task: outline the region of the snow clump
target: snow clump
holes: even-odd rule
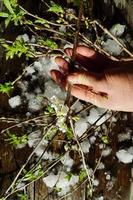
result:
[[[49,57],[51,56],[46,56],[48,57],[39,58],[38,61],[35,62],[33,67],[37,70],[39,75],[42,76],[43,76],[47,79],[46,80],[50,79],[50,71],[54,69],[59,70],[59,68],[57,64],[55,62],[55,57],[53,56]]]
[[[43,178],[43,182],[47,185],[47,187],[53,188],[56,184],[58,180],[59,176],[57,175],[55,175],[51,173],[49,175]]]
[[[9,104],[11,108],[15,108],[21,105],[21,99],[19,95],[12,97],[9,99]]]
[[[125,30],[126,26],[124,25],[118,24],[116,24],[112,26],[110,30],[111,34],[117,37],[121,37],[123,34]]]
[[[102,156],[105,157],[111,154],[112,149],[108,147],[105,147],[107,148],[102,151]]]
[[[108,39],[104,40],[103,37],[104,39],[104,34],[101,38],[102,41],[101,44],[105,51],[106,51],[112,55],[117,56],[122,54],[122,50],[123,51],[121,46],[114,40],[113,39],[113,38],[108,35],[105,37]],[[115,38],[116,36],[118,40],[124,45],[125,45],[125,38],[119,38],[123,36],[126,26],[124,25],[118,24],[116,24],[112,26],[110,30],[110,32]]]
[[[122,47],[119,47],[121,46],[117,43],[115,43],[117,42],[112,39],[108,39],[105,43],[103,40],[102,44],[102,48],[103,46],[104,50],[108,52],[112,55],[117,56],[121,54],[122,52]],[[121,41],[122,43],[122,40]]]
[[[60,88],[61,87],[57,85],[54,81],[50,80],[46,82],[45,85],[45,94],[44,92],[45,97],[51,101],[53,97],[54,96],[61,100],[64,100],[65,101],[67,94],[67,93]]]
[[[116,151],[116,156],[120,162],[125,163],[125,164],[132,163],[133,159],[133,154],[130,153],[126,150],[122,149],[123,150],[119,150],[117,153]]]
[[[89,140],[86,140],[82,142],[81,145],[81,146],[83,153],[89,153],[89,148],[90,150],[91,144],[90,145]]]
[[[126,140],[130,140],[131,138],[131,132],[129,130],[128,132],[119,134],[118,137],[118,141],[121,142],[125,141]]]
[[[65,166],[69,168],[71,168],[73,166],[74,162],[72,158],[70,156],[68,151],[61,159],[61,163]]]
[[[87,119],[81,118],[75,123],[75,134],[79,137],[81,137],[85,131],[86,131],[89,126],[89,123],[85,120]]]
[[[101,116],[101,119],[99,119],[102,114],[103,114],[107,111],[105,109],[99,108],[92,108],[91,110],[90,108],[90,113],[88,117],[86,118],[89,123],[92,124],[93,124],[97,121],[96,125],[98,126],[105,122],[110,116],[110,114],[109,113],[105,114],[102,118]]]
[[[62,196],[69,192],[72,189],[70,188],[74,186],[78,183],[79,179],[79,176],[73,175],[69,178],[71,179],[69,181],[67,177],[69,175],[63,171],[59,171],[57,175],[51,174],[50,173],[47,177],[43,178],[43,180],[47,187],[48,186],[49,188],[53,188],[53,186],[57,186],[56,187],[59,192],[58,193],[59,196]]]

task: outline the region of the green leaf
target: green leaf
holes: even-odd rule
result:
[[[9,0],[3,0],[5,6],[9,11],[11,14],[14,14],[14,11]]]
[[[73,174],[70,172],[69,171],[66,177],[65,175],[65,180],[66,178],[69,182],[71,179]]]
[[[36,20],[35,21],[36,24],[41,24],[46,26],[44,27],[50,28],[50,26],[47,21],[48,20],[42,19],[41,18]]]
[[[18,145],[26,145],[28,142],[28,136],[26,134],[22,136],[18,136],[15,134],[8,131],[6,135],[7,137],[6,141],[7,141],[16,148]]]
[[[66,133],[68,140],[72,140],[73,138],[73,132],[71,128],[68,128]]]
[[[11,2],[11,4],[14,8],[18,6],[18,0],[10,0]]]
[[[58,46],[54,41],[50,39],[44,40],[41,39],[38,41],[40,45],[42,45],[46,46],[51,49],[53,49],[53,50],[58,48]]]
[[[8,13],[0,12],[0,17],[2,17],[6,18],[10,15]]]
[[[4,94],[7,94],[9,97],[9,94],[13,88],[12,83],[11,82],[7,82],[3,84],[0,84],[0,92]]]
[[[5,21],[5,28],[6,26],[6,29],[9,24],[11,20],[11,16],[9,15],[7,19]]]
[[[40,19],[35,20],[35,23],[37,23],[44,24],[48,22],[44,19],[40,18]]]
[[[19,193],[17,195],[19,198],[19,200],[28,200],[27,194]]]
[[[53,12],[57,14],[64,14],[64,10],[63,9],[60,5],[54,3],[54,2],[50,3],[52,4],[50,8],[49,7],[48,12]]]
[[[109,144],[109,139],[108,135],[103,135],[101,138],[102,142],[105,144]]]
[[[79,174],[79,181],[82,182],[87,176],[86,170],[82,169],[81,170]]]

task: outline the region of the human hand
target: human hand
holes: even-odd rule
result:
[[[133,101],[132,103],[133,97],[133,61],[124,62],[118,61],[114,61],[100,54],[89,48],[84,46],[77,47],[76,56],[76,61],[79,65],[85,67],[86,71],[80,69],[73,73],[71,72],[69,63],[61,57],[57,57],[55,60],[60,67],[60,71],[56,70],[51,70],[51,76],[56,83],[66,90],[68,89],[69,84],[71,88],[71,94],[79,99],[84,100],[93,104],[99,107],[115,110],[122,111],[129,111],[129,112],[133,111]],[[65,52],[71,57],[72,55],[72,49],[68,48]]]

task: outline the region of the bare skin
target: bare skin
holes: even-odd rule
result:
[[[84,67],[86,71],[79,69],[74,72],[75,73],[71,72],[69,63],[61,57],[57,57],[55,60],[60,67],[60,71],[56,70],[51,70],[51,76],[55,82],[59,84],[63,88],[67,91],[68,83],[71,87],[71,94],[79,99],[84,100],[93,104],[99,107],[114,110],[120,111],[124,111],[133,112],[133,61],[124,62],[118,61],[114,61],[102,55],[87,47],[83,46],[78,46],[76,54],[76,62],[80,65]],[[72,49],[68,48],[70,49],[66,49],[66,53],[71,57],[72,53]]]

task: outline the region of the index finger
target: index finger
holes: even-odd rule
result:
[[[107,68],[111,61],[109,58],[103,55],[98,52],[97,52],[90,48],[85,46],[78,46],[76,50],[76,61],[81,65],[82,65],[89,70],[96,72],[102,71]],[[72,55],[72,49],[70,48],[68,48],[65,50],[67,54],[71,57]],[[89,66],[91,65],[92,67]]]

